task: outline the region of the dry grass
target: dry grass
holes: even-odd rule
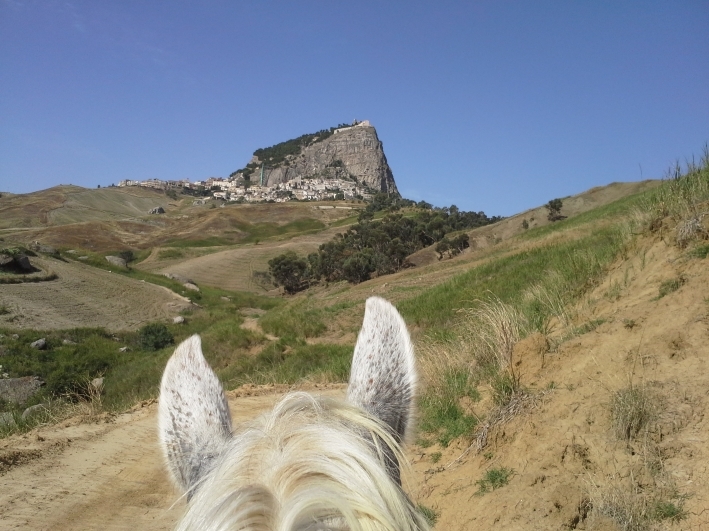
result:
[[[489,298],[481,301],[472,309],[462,311],[468,316],[461,330],[461,338],[471,346],[471,353],[479,366],[495,366],[500,372],[508,372],[517,383],[517,378],[514,374],[512,359],[514,346],[522,336],[526,321],[520,312],[513,306],[503,302],[498,298],[491,294]]]
[[[632,386],[615,391],[610,404],[610,411],[613,431],[618,439],[629,441],[635,438],[640,434],[647,430],[651,422],[657,418],[661,410],[662,398],[644,385]]]
[[[703,220],[709,213],[709,150],[709,145],[705,145],[703,154],[699,165],[693,161],[688,161],[684,173],[678,161],[666,173],[663,184],[655,190],[640,207],[634,216],[641,226],[654,232],[663,227],[663,219],[669,218],[675,226],[674,240],[679,247],[686,247],[690,241],[700,237],[706,239],[709,235],[703,224]]]
[[[622,531],[644,531],[653,529],[666,528],[661,523],[676,523],[688,517],[684,507],[687,497],[679,493],[674,486],[672,480],[663,472],[653,484],[647,484],[640,481],[631,473],[626,479],[616,476],[611,477],[602,484],[590,482],[590,497],[594,518],[600,516],[612,520]]]

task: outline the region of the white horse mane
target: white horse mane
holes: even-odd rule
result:
[[[194,335],[179,346],[168,363],[163,376],[159,409],[159,427],[161,443],[174,480],[187,494],[188,508],[178,530],[309,531],[341,530],[382,531],[416,531],[429,529],[426,522],[401,488],[399,465],[406,463],[401,446],[411,422],[413,397],[416,380],[412,347],[405,324],[393,306],[383,299],[371,298],[367,301],[364,321],[355,350],[346,402],[300,393],[289,394],[269,413],[233,432],[227,402],[218,380],[202,355],[199,337]]]

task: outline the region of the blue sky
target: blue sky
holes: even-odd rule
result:
[[[609,182],[661,177],[671,163],[700,155],[709,133],[709,2],[516,1],[446,2],[204,1],[40,1],[0,0],[0,190],[20,193],[70,183],[88,187],[111,184],[127,178],[196,179],[226,175],[245,164],[255,149],[355,119],[368,119],[376,126],[399,188],[405,197],[498,215],[508,215]]]

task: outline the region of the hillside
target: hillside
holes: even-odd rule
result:
[[[335,204],[340,208],[321,208],[311,203],[248,204],[241,205],[212,202],[194,206],[192,197],[182,195],[173,200],[161,191],[138,187],[88,189],[72,186],[60,186],[43,191],[0,198],[0,238],[12,243],[27,244],[36,240],[48,245],[99,252],[113,252],[123,249],[142,250],[159,246],[200,247],[224,246],[282,235],[324,229],[328,224],[352,215],[352,207],[359,208],[359,203],[339,202]],[[150,215],[148,211],[159,206],[164,208],[166,214]]]
[[[179,312],[186,322],[167,326],[177,341],[200,332],[206,356],[228,389],[240,419],[254,414],[287,388],[321,389],[344,381],[366,298],[376,293],[395,302],[413,334],[420,368],[419,433],[408,452],[414,466],[406,482],[413,497],[437,522],[436,529],[585,529],[589,530],[702,529],[709,524],[709,486],[705,472],[709,431],[704,413],[708,395],[709,257],[709,163],[677,180],[613,185],[564,199],[565,220],[549,223],[543,207],[469,232],[474,246],[452,259],[422,260],[418,266],[354,285],[345,282],[323,283],[293,297],[273,297],[245,273],[288,245],[299,248],[317,244],[307,238],[328,236],[353,220],[326,208],[320,226],[310,234],[261,232],[264,241],[201,247],[173,243],[148,249],[137,267],[119,274],[128,284],[160,283],[180,294],[183,286],[155,273],[172,272],[198,281],[200,293],[185,293],[195,304]],[[129,524],[147,529],[165,529],[177,513],[161,518],[176,499],[159,468],[143,465],[155,460],[155,446],[143,437],[154,421],[156,384],[172,347],[144,351],[134,332],[107,333],[66,330],[42,331],[50,345],[42,360],[81,358],[88,366],[101,366],[106,385],[99,398],[70,405],[81,416],[72,416],[55,401],[50,418],[69,419],[57,427],[19,420],[22,409],[10,409],[17,428],[0,427],[0,433],[11,434],[0,443],[0,469],[7,494],[0,498],[0,512],[10,523],[39,527],[66,526],[68,515],[81,515],[76,528]],[[14,371],[32,357],[28,345],[40,332],[19,327],[12,308],[0,318],[4,370]],[[18,486],[62,502],[52,514],[33,511]],[[59,388],[75,374],[64,365],[46,375],[48,386]],[[123,463],[131,482],[97,472],[104,463]],[[99,495],[107,489],[121,494],[115,505]],[[116,418],[112,416],[142,399],[142,406]],[[236,204],[233,213],[265,214]],[[81,485],[71,486],[74,472],[83,474]],[[101,265],[102,254],[94,252],[89,263]],[[115,357],[120,345],[129,346],[129,353]],[[253,400],[248,396],[266,393],[269,400]],[[289,220],[294,212],[274,209]],[[77,462],[82,452],[96,458]],[[68,337],[78,345],[61,344]]]

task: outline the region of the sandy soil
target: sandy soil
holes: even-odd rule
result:
[[[104,327],[110,330],[134,329],[147,322],[175,316],[181,309],[191,306],[189,301],[165,288],[149,283],[141,282],[76,262],[63,262],[59,260],[38,257],[31,260],[41,269],[55,272],[59,278],[53,281],[18,284],[5,284],[0,286],[0,305],[4,305],[10,310],[9,314],[0,316],[0,324],[18,328],[55,329],[68,329],[78,327]]]

